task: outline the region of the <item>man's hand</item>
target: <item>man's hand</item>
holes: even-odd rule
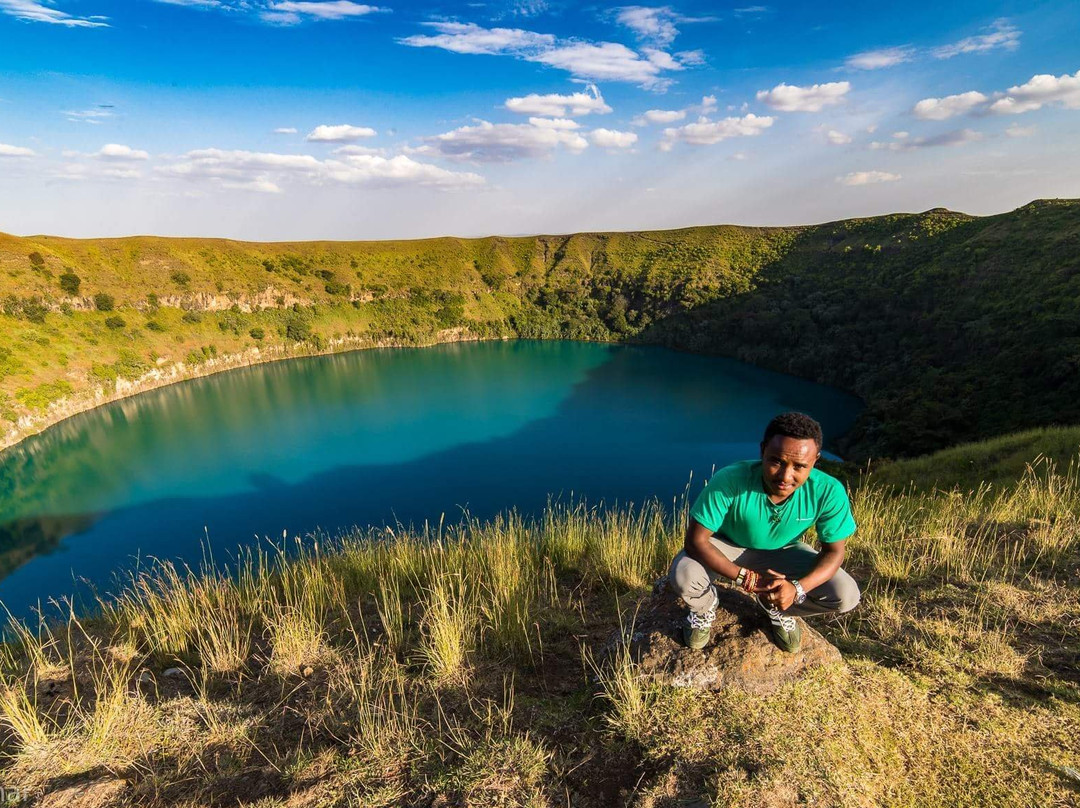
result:
[[[785,611],[792,606],[797,595],[795,587],[789,582],[784,574],[770,569],[761,574],[761,582],[755,591],[759,594],[763,603],[767,606]]]

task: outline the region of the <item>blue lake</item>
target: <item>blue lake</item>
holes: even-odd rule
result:
[[[218,558],[265,537],[301,536],[318,529],[334,534],[355,525],[457,521],[465,511],[481,519],[512,507],[530,515],[540,512],[550,496],[586,498],[590,504],[639,503],[654,498],[669,502],[690,487],[695,494],[715,467],[757,455],[762,430],[772,415],[790,408],[808,412],[822,422],[827,439],[849,429],[862,404],[840,391],[733,361],[654,348],[567,342],[516,341],[454,344],[429,348],[373,350],[262,365],[167,387],[74,417],[0,455],[0,600],[18,616],[55,597],[114,589],[118,576],[149,557],[180,558],[197,567],[208,544]]]

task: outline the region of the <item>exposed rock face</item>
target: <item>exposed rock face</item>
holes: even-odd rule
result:
[[[703,650],[690,650],[682,644],[681,634],[686,611],[664,580],[652,594],[640,602],[631,628],[629,649],[641,676],[669,685],[715,691],[727,687],[737,687],[756,695],[766,695],[813,667],[842,661],[839,651],[803,621],[801,649],[794,653],[785,653],[774,645],[769,637],[767,616],[749,597],[734,590],[718,587],[720,600],[710,642]],[[617,633],[607,645],[608,654],[618,648],[623,638]]]

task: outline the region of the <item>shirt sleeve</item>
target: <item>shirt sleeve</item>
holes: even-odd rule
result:
[[[853,516],[849,499],[846,492],[841,483],[833,481],[827,488],[821,504],[821,509],[816,522],[816,527],[819,540],[823,543],[828,543],[845,540],[854,534],[857,526]]]
[[[714,533],[719,530],[735,498],[735,489],[731,473],[724,468],[713,475],[705,489],[698,496],[690,512],[690,517],[703,526]]]

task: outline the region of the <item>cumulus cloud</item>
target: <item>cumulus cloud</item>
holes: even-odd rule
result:
[[[652,124],[666,124],[685,119],[686,115],[686,110],[668,110],[652,109],[646,111],[632,120],[632,123],[637,126],[644,126]]]
[[[504,163],[518,159],[548,156],[561,147],[573,153],[582,152],[588,145],[588,141],[578,133],[565,127],[542,124],[494,124],[481,120],[475,125],[463,127],[425,139],[428,149],[427,153],[436,153],[444,157],[479,162]]]
[[[988,108],[991,112],[999,114],[1017,114],[1037,110],[1046,104],[1058,103],[1069,109],[1080,109],[1080,69],[1074,75],[1064,74],[1058,77],[1047,74],[1036,75],[1023,85],[1011,87]]]
[[[560,118],[553,118],[531,117],[528,120],[531,125],[536,127],[563,130],[575,130],[580,128],[580,124],[572,119]]]
[[[817,112],[828,106],[833,106],[842,102],[844,96],[852,89],[848,81],[840,81],[801,87],[782,83],[770,90],[763,90],[756,93],[756,99],[779,111]]]
[[[521,29],[499,28],[486,29],[474,23],[446,22],[429,22],[424,24],[439,32],[434,35],[414,35],[398,40],[403,44],[414,47],[434,47],[458,53],[495,55],[500,54],[522,55],[555,45],[556,38],[552,35],[533,32]]]
[[[369,127],[361,127],[345,124],[339,125],[320,125],[307,134],[305,140],[312,142],[327,142],[331,143],[355,141],[362,138],[373,137],[377,134],[375,130]]]
[[[29,148],[0,143],[0,158],[24,158],[37,156],[36,152]]]
[[[938,98],[929,98],[921,100],[913,106],[912,113],[917,118],[928,120],[943,120],[970,112],[989,101],[986,95],[976,91],[970,91],[964,93]]]
[[[865,51],[852,55],[845,60],[845,64],[849,69],[868,70],[875,70],[894,66],[912,60],[916,54],[915,49],[908,46],[898,46],[874,50]]]
[[[129,146],[120,144],[106,144],[97,152],[92,155],[90,155],[98,159],[110,161],[146,161],[149,157],[149,152],[142,150],[134,149]]]
[[[894,140],[890,142],[883,142],[875,141],[870,143],[870,148],[874,150],[907,151],[944,146],[958,146],[973,142],[981,141],[984,137],[981,133],[971,129],[962,129],[943,133],[936,136],[912,138],[905,132],[894,133]]]
[[[619,81],[635,83],[647,88],[662,89],[671,82],[661,76],[664,71],[682,70],[701,61],[701,54],[694,52],[672,55],[657,48],[646,48],[640,53],[619,43],[605,42],[591,42],[575,39],[558,39],[553,35],[512,28],[484,28],[474,23],[448,22],[430,22],[424,24],[435,29],[438,33],[408,36],[397,41],[411,47],[434,47],[465,54],[507,55],[565,70],[580,79],[596,81]]]
[[[298,130],[294,127],[278,127],[273,130],[273,134],[280,134],[284,135],[291,134],[297,134]]]
[[[0,13],[25,21],[55,24],[67,27],[96,28],[109,27],[105,21],[107,18],[99,16],[78,17],[54,7],[51,3],[45,4],[31,0],[0,0]]]
[[[957,42],[933,49],[931,53],[936,59],[949,59],[961,54],[978,53],[999,49],[1014,50],[1018,47],[1021,32],[1006,19],[999,19],[986,29],[988,33],[965,38]]]
[[[845,145],[852,142],[852,138],[847,134],[834,129],[824,130],[824,135],[827,141],[833,145]]]
[[[280,25],[292,25],[300,23],[305,19],[326,20],[340,20],[356,18],[389,10],[381,7],[355,3],[350,0],[286,0],[282,2],[271,2],[264,7],[259,15],[264,21]]]
[[[312,184],[336,183],[377,187],[394,187],[415,185],[449,189],[477,188],[485,183],[483,178],[472,172],[455,172],[401,155],[390,158],[368,154],[346,154],[337,159],[320,160],[310,155],[294,155],[209,148],[191,151],[171,163],[157,168],[162,175],[198,182],[206,182],[225,188],[271,193],[282,193],[282,183],[297,182]]]
[[[595,146],[611,150],[628,149],[638,141],[637,133],[597,128],[588,133],[588,140]]]
[[[661,150],[669,151],[677,141],[693,145],[711,145],[726,139],[736,137],[757,136],[774,123],[773,117],[748,114],[742,117],[729,117],[714,122],[702,116],[697,122],[674,128],[666,128],[663,132],[663,138],[660,143]]]
[[[593,84],[589,84],[584,92],[578,92],[566,95],[558,94],[531,94],[521,97],[514,97],[506,100],[504,106],[509,110],[519,114],[536,115],[555,118],[581,116],[592,113],[603,114],[612,112],[612,108],[606,104],[598,88]]]
[[[1017,124],[1013,124],[1005,129],[1005,134],[1010,137],[1017,138],[1034,136],[1037,131],[1037,126],[1022,127]]]
[[[901,179],[901,175],[882,171],[861,171],[857,172],[852,172],[836,178],[838,183],[848,186],[857,186],[897,181]]]

